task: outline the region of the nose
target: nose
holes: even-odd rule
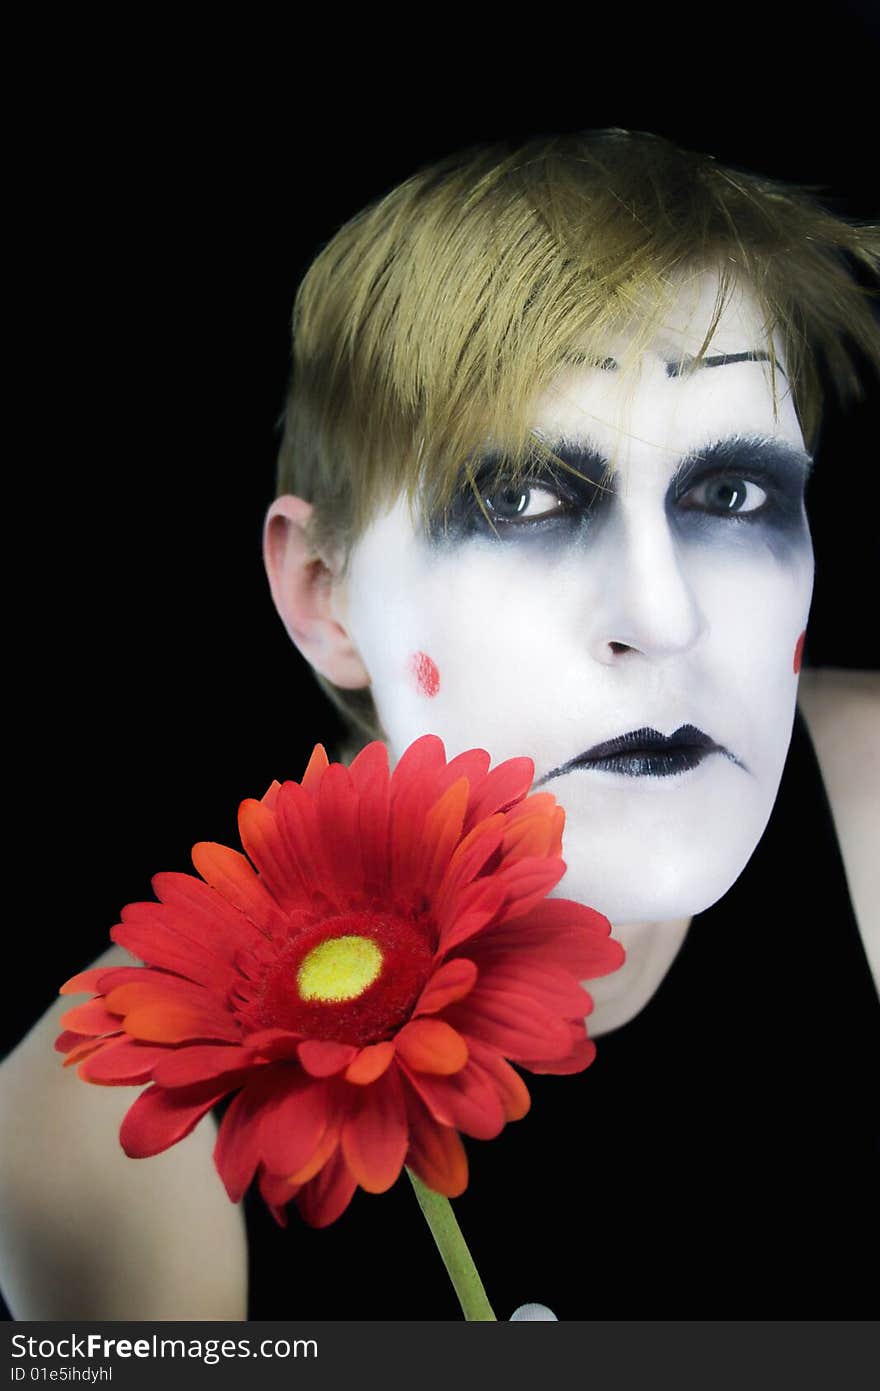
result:
[[[591,655],[606,665],[617,664],[637,653],[651,660],[661,660],[690,650],[708,626],[689,572],[687,551],[673,533],[662,507],[621,509],[606,534],[598,572],[598,589],[588,620]]]

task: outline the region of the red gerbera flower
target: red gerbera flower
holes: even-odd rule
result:
[[[96,998],[67,1012],[56,1046],[89,1082],[112,1085],[152,1083],[129,1108],[119,1136],[130,1157],[156,1155],[187,1135],[208,1110],[236,1091],[220,1125],[214,1160],[232,1201],[240,1200],[256,1174],[264,1198],[280,1224],[293,1197],[307,1223],[323,1227],[343,1213],[358,1185],[375,1194],[389,1189],[406,1164],[434,1191],[454,1198],[467,1186],[467,1161],[459,1133],[488,1140],[529,1109],[528,1090],[508,1060],[534,1072],[569,1073],[585,1069],[596,1052],[584,1026],[593,1002],[579,982],[612,971],[624,958],[606,919],[585,905],[545,897],[565,872],[560,853],[564,813],[549,793],[526,796],[534,774],[531,759],[514,758],[489,771],[489,754],[471,749],[447,763],[442,742],[431,734],[413,742],[390,776],[385,746],[373,742],[348,766],[331,764],[317,745],[301,783],[274,783],[262,800],[244,800],[238,819],[245,855],[215,843],[199,843],[193,849],[195,876],[166,872],[152,880],[159,902],[128,905],[110,936],[147,965],[85,971],[65,984],[62,992],[96,991]]]

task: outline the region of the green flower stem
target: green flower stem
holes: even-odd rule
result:
[[[455,1290],[467,1321],[495,1321],[495,1316],[490,1305],[483,1285],[448,1199],[429,1189],[408,1167],[407,1172],[423,1214],[428,1224]]]

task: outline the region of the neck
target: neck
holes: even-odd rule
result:
[[[586,987],[594,1001],[594,1009],[586,1022],[591,1038],[609,1032],[630,1021],[652,998],[671,966],[680,949],[692,919],[686,918],[665,922],[635,923],[612,927],[612,936],[621,942],[626,952],[624,965],[609,976],[586,982]]]

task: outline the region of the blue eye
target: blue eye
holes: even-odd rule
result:
[[[551,516],[564,509],[565,505],[558,495],[550,489],[530,484],[520,485],[511,485],[483,494],[483,501],[490,515],[500,521],[514,522],[539,520]]]
[[[687,491],[680,500],[680,505],[687,509],[701,510],[717,515],[740,515],[760,511],[768,501],[768,493],[754,481],[732,475],[724,475],[706,479]]]

